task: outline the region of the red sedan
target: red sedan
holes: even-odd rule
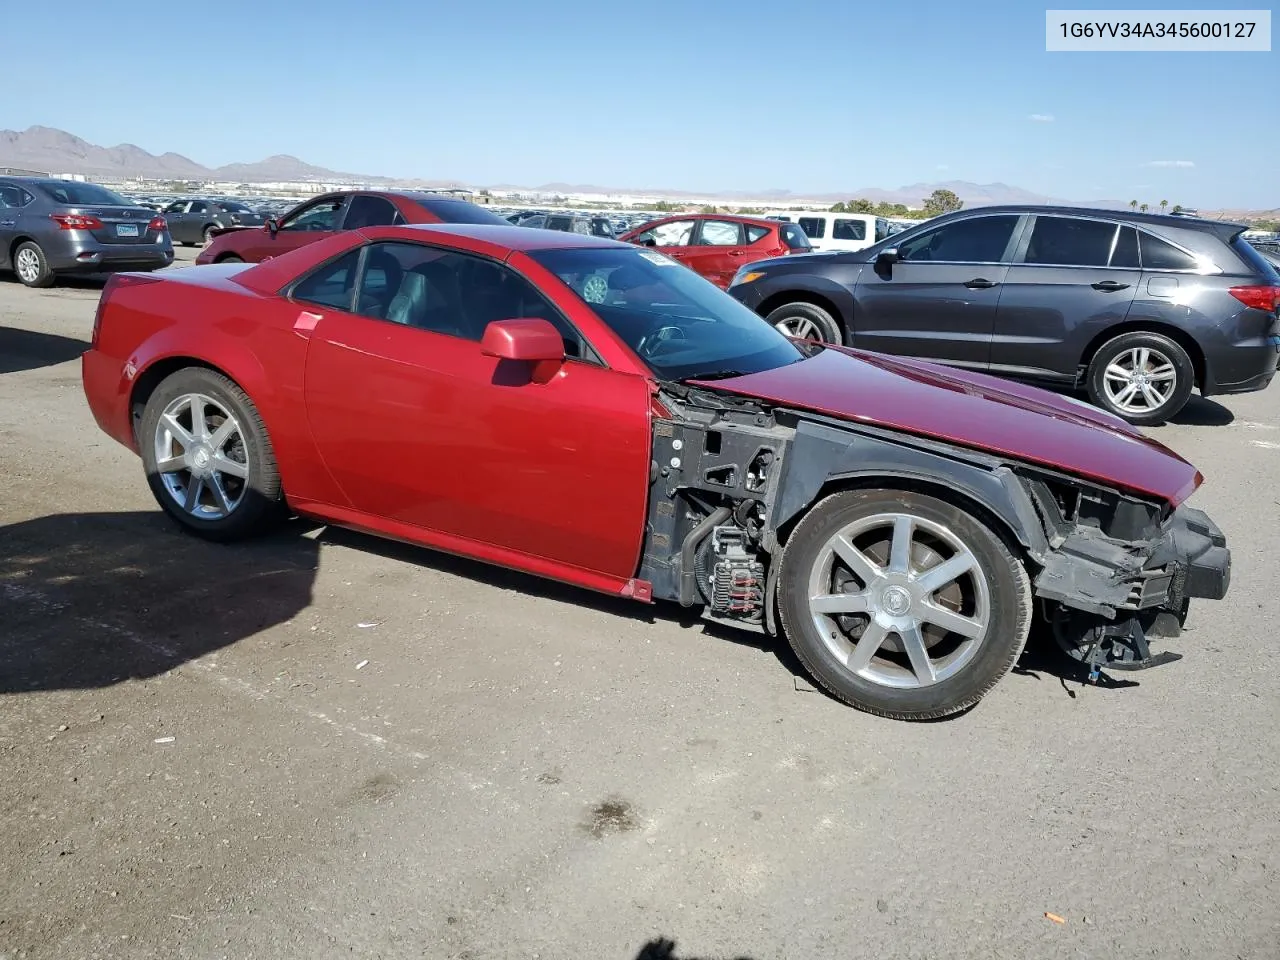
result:
[[[1034,614],[1048,616],[1058,641],[1088,674],[1156,665],[1148,639],[1177,634],[1191,598],[1225,596],[1231,561],[1222,533],[1203,513],[1182,504],[1202,482],[1197,469],[1115,417],[1034,388],[912,361],[788,338],[731,297],[657,251],[585,236],[512,226],[373,227],[336,234],[256,266],[224,264],[156,274],[119,274],[104,288],[82,374],[89,405],[102,430],[140,455],[147,481],[163,510],[192,533],[221,541],[257,534],[290,511],[641,601],[664,600],[784,635],[818,683],[863,710],[900,718],[938,717],[973,705],[1018,660]]]
[[[330,236],[339,231],[386,225],[452,223],[506,225],[507,221],[478,205],[462,199],[433,193],[409,191],[340,191],[322,195],[300,204],[279,220],[269,219],[260,227],[209,231],[213,238],[197,256],[198,265],[233,262],[257,263]]]
[[[811,253],[812,247],[806,234],[797,225],[772,220],[728,215],[689,214],[674,216],[646,223],[621,236],[620,240],[644,246],[661,248],[662,252],[684,264],[723,289],[729,286],[736,272],[744,265],[761,260],[792,254]]]

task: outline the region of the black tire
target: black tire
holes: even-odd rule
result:
[[[55,283],[55,276],[41,247],[33,241],[24,241],[17,246],[13,253],[13,267],[20,282],[31,288],[49,288]],[[19,266],[20,259],[33,257],[34,256],[37,266],[36,273],[24,276],[24,272]]]
[[[148,484],[161,508],[184,528],[206,539],[227,542],[264,534],[285,514],[283,492],[273,448],[265,425],[254,403],[241,388],[227,377],[205,368],[189,367],[173,373],[159,384],[148,400],[142,417],[138,440]],[[161,416],[170,404],[187,395],[202,395],[225,409],[239,423],[243,456],[248,468],[237,504],[223,517],[208,520],[186,511],[167,487],[157,467],[157,429]],[[172,475],[189,484],[191,475],[188,470],[185,477],[179,472]]]
[[[1089,398],[1093,404],[1135,425],[1147,426],[1161,424],[1177,414],[1186,405],[1195,385],[1195,368],[1188,354],[1180,344],[1165,335],[1148,331],[1133,331],[1117,336],[1100,347],[1090,362],[1087,381]],[[1173,388],[1163,403],[1148,409],[1132,409],[1118,403],[1107,390],[1107,369],[1119,358],[1131,356],[1131,351],[1143,349],[1150,351],[1149,369],[1159,371],[1171,366],[1173,370]]]
[[[962,711],[977,703],[1014,665],[1026,642],[1031,623],[1032,593],[1028,572],[1000,537],[969,512],[932,496],[895,490],[874,489],[845,491],[829,495],[810,510],[788,538],[780,563],[777,603],[783,629],[793,650],[816,682],[839,699],[860,710],[893,719],[918,720],[938,718]],[[945,528],[969,549],[987,586],[987,625],[966,662],[950,677],[913,688],[897,687],[855,673],[827,646],[824,636],[836,644],[857,642],[820,633],[809,603],[809,578],[830,540],[849,525],[881,514],[905,514]],[[894,651],[892,643],[902,644],[899,634],[867,666],[885,670],[912,670],[902,651]],[[958,635],[930,635],[940,656],[959,640]],[[944,590],[958,587],[971,574],[963,574]],[[827,624],[843,629],[833,618]],[[941,552],[929,564],[941,562]]]
[[[798,326],[816,329],[817,336],[811,336],[806,332],[806,338],[837,345],[844,345],[844,336],[839,322],[825,309],[809,302],[797,301],[778,306],[767,315],[767,321],[782,330],[785,323],[792,331]],[[784,329],[790,335],[800,335]]]
[[[228,254],[218,258],[216,262],[219,263],[241,263],[246,262],[240,257],[233,254]]]

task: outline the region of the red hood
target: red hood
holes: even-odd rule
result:
[[[829,347],[806,360],[769,371],[712,382],[690,381],[706,389],[721,390],[869,424],[892,428],[1059,469],[1111,485],[1165,499],[1175,506],[1191,495],[1203,480],[1198,470],[1184,459],[1123,421],[1100,410],[1050,392],[985,375],[897,357]]]

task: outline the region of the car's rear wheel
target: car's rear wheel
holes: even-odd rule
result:
[[[787,336],[834,344],[843,344],[843,337],[839,323],[828,311],[812,303],[798,301],[779,306],[768,314],[767,320]]]
[[[53,285],[55,276],[41,247],[33,241],[24,241],[14,250],[13,261],[14,270],[20,282],[29,287],[36,288],[46,288]]]
[[[785,547],[779,574],[778,610],[791,647],[815,679],[836,697],[864,711],[897,719],[929,719],[955,713],[976,703],[1012,667],[1027,640],[1033,600],[1028,573],[1004,542],[977,517],[943,500],[917,493],[881,489],[839,492],[824,499],[796,526]]]
[[[1134,331],[1116,336],[1100,348],[1089,363],[1088,390],[1092,403],[1136,425],[1157,425],[1176,415],[1187,403],[1195,384],[1195,367],[1182,346],[1167,336],[1149,331]]]
[[[228,254],[218,258],[217,263],[241,263],[246,262],[240,257],[233,254]]]
[[[138,437],[148,482],[160,506],[185,528],[207,539],[222,541],[236,540],[263,532],[282,514],[283,503],[280,479],[271,442],[258,411],[246,393],[230,379],[206,368],[185,368],[162,380],[146,404]]]

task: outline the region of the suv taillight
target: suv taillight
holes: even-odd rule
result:
[[[96,349],[98,345],[100,329],[108,301],[113,294],[123,287],[161,282],[162,278],[138,274],[121,273],[123,274],[111,274],[104,285],[95,313],[91,338],[91,348]]]
[[[67,230],[95,230],[104,227],[101,221],[96,216],[72,214],[56,214],[50,214],[50,219],[57,223],[60,229]]]
[[[1238,300],[1249,307],[1269,312],[1280,312],[1280,286],[1264,285],[1254,285],[1229,288],[1229,293]]]
[[[157,215],[151,219],[148,225],[148,231],[164,231],[167,227],[167,222],[164,217]]]

